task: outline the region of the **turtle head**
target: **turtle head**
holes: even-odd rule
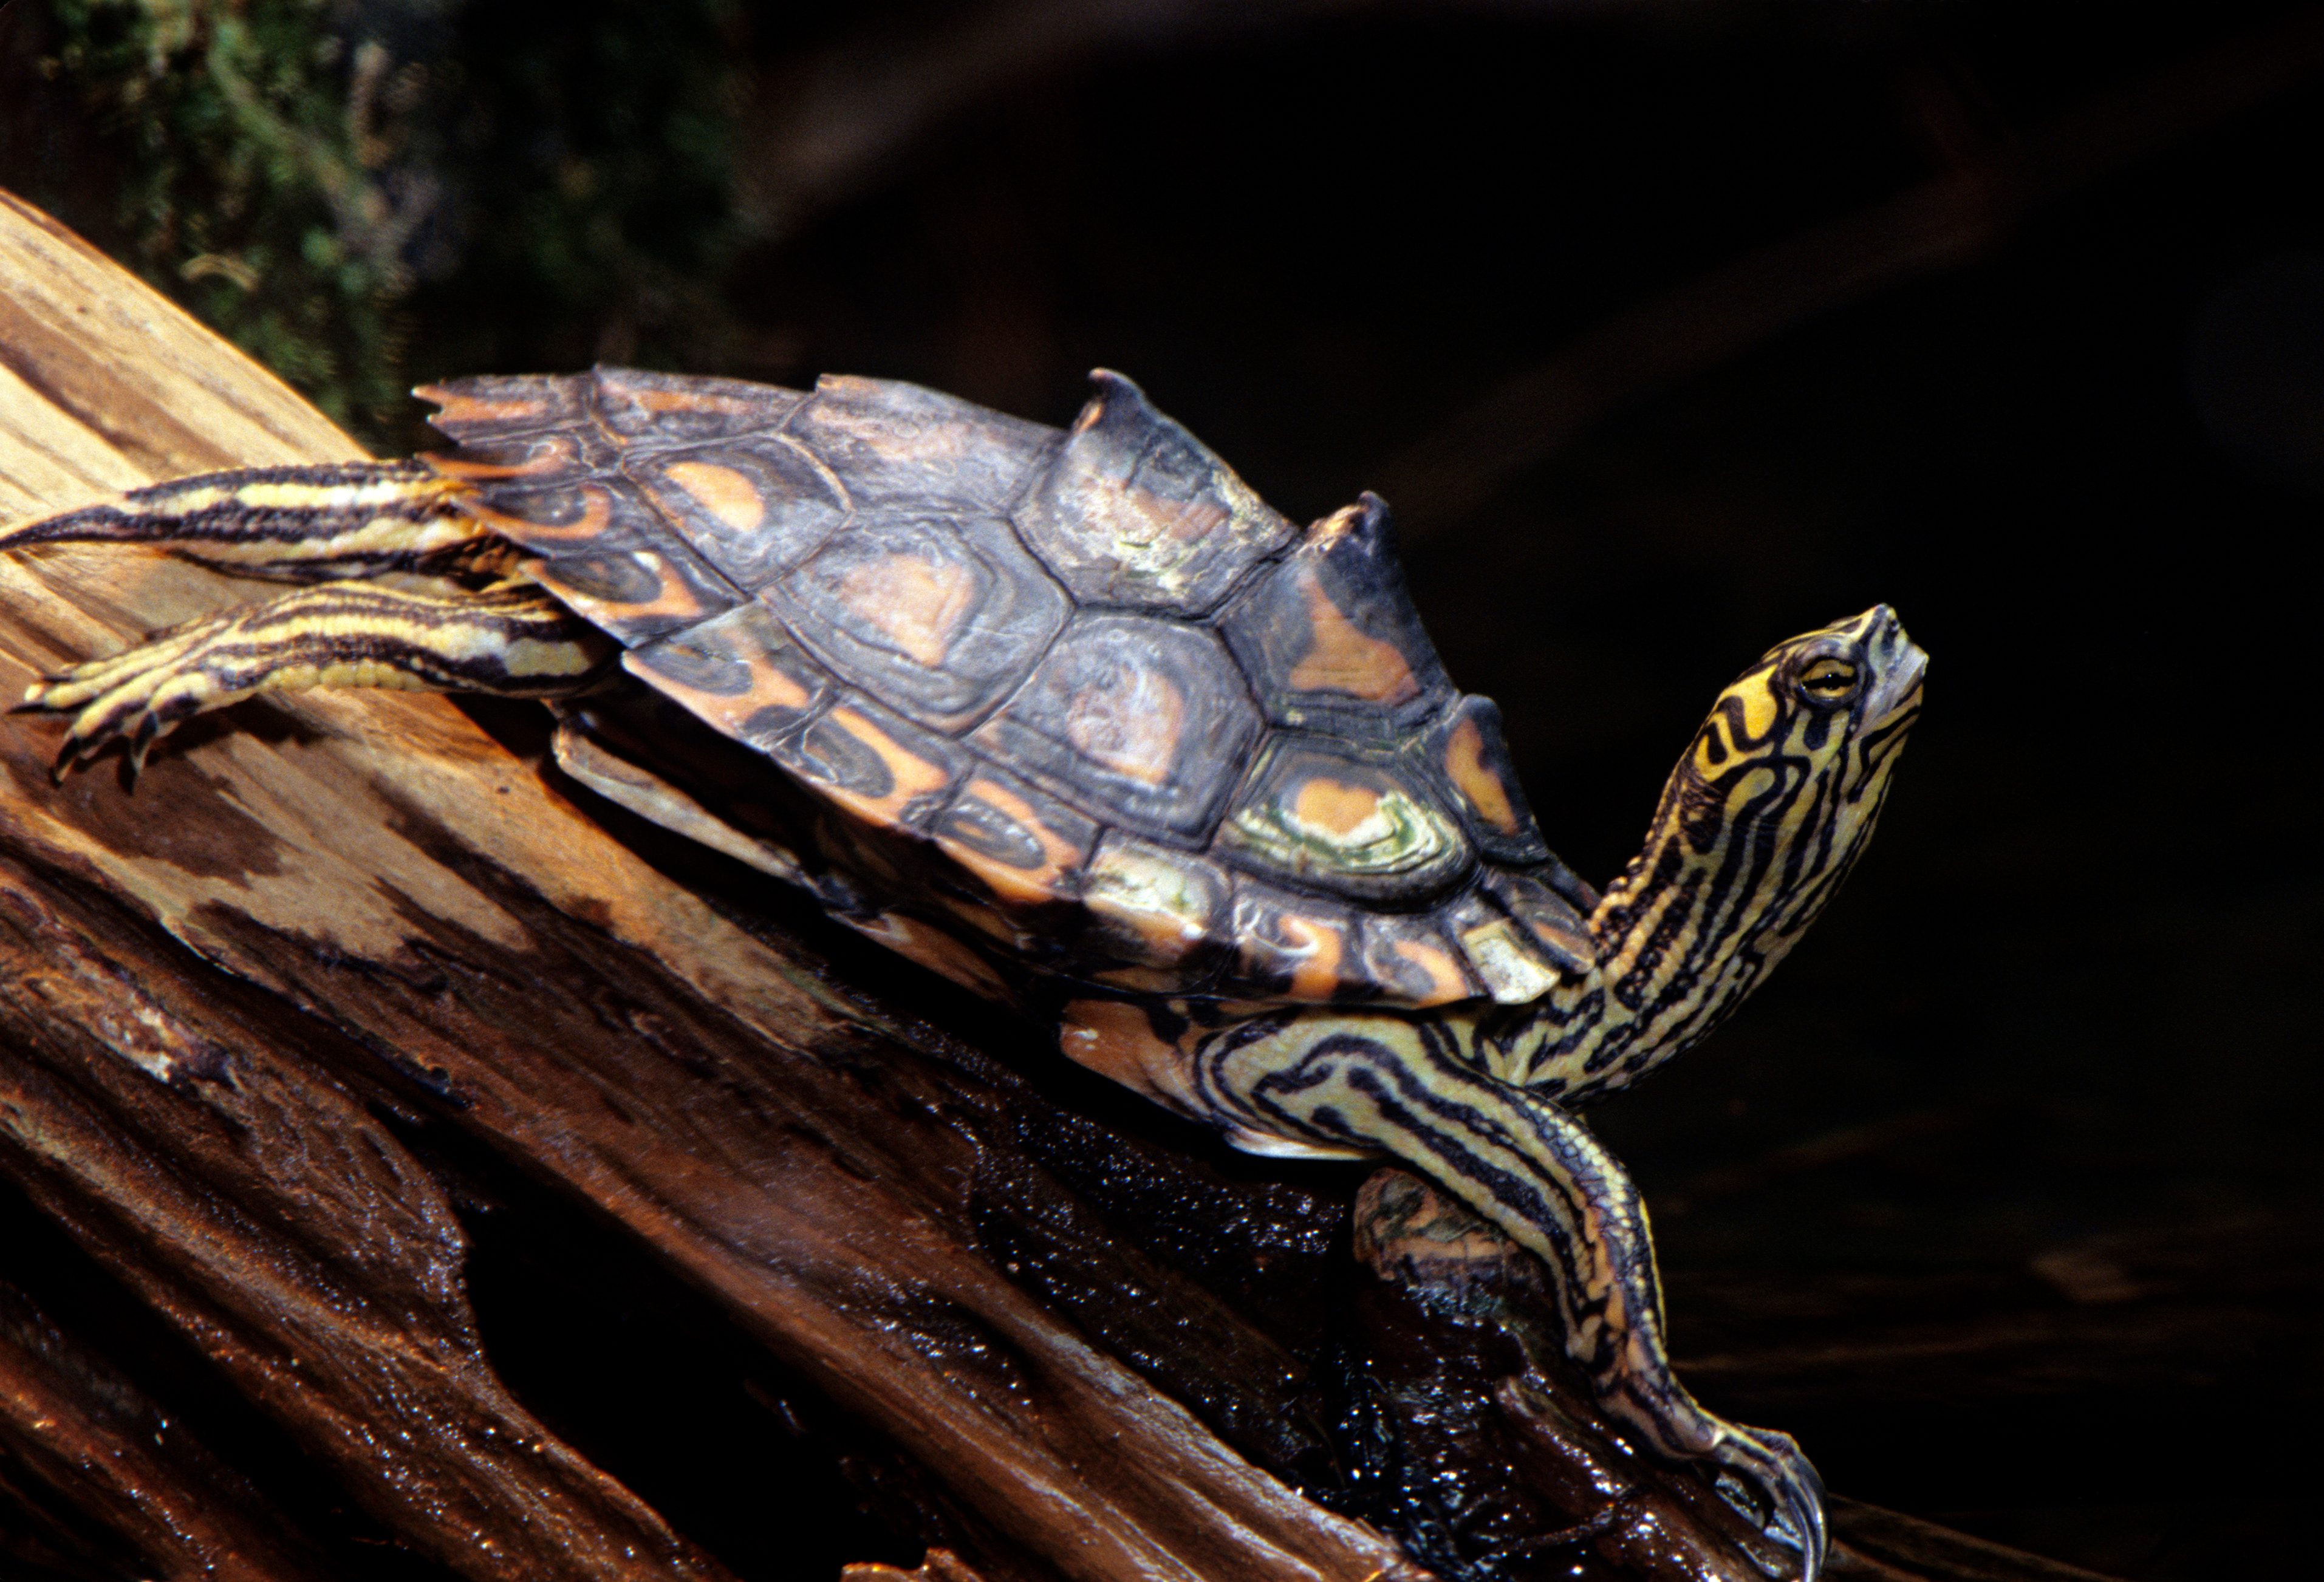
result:
[[[1880,604],[1854,617],[1780,643],[1724,690],[1674,776],[1663,811],[1677,814],[1687,841],[1698,852],[1721,851],[1735,860],[1758,906],[1756,916],[1738,916],[1738,924],[1773,924],[1795,934],[1822,905],[1871,832],[1902,744],[1919,711],[1926,655],[1907,638],[1893,610]]]
[[[1725,689],[1667,783],[1646,847],[1608,891],[1591,919],[1607,998],[1592,1038],[1618,1040],[1622,1054],[1604,1057],[1594,1087],[1620,1086],[1701,1038],[1784,955],[1835,891],[1868,840],[1902,745],[1919,712],[1925,654],[1909,640],[1893,611],[1884,605],[1777,645]]]

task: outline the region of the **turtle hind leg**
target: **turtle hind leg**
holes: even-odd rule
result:
[[[505,551],[502,542],[462,507],[471,487],[417,460],[249,469],[198,475],[139,489],[111,501],[25,523],[0,534],[0,552],[63,542],[143,543],[219,571],[288,581],[316,582],[365,577],[386,572],[465,570]]]
[[[1702,1409],[1675,1377],[1665,1348],[1662,1303],[1645,1204],[1619,1164],[1568,1112],[1468,1065],[1443,1028],[1413,1017],[1318,1011],[1277,1025],[1224,1028],[1195,1050],[1189,1074],[1200,1112],[1222,1124],[1323,1145],[1369,1145],[1406,1160],[1508,1232],[1546,1264],[1569,1357],[1585,1371],[1600,1403],[1655,1452],[1667,1458],[1702,1461],[1763,1493],[1774,1513],[1770,1532],[1801,1550],[1800,1582],[1816,1582],[1828,1545],[1823,1492],[1820,1477],[1789,1436],[1728,1422]]]
[[[80,664],[29,687],[20,709],[76,715],[54,762],[59,777],[115,740],[125,742],[133,773],[154,740],[188,718],[263,692],[365,686],[548,699],[585,690],[598,680],[613,648],[610,640],[535,587],[508,584],[479,593],[432,593],[340,584],[292,592],[275,600],[177,627],[121,654]]]

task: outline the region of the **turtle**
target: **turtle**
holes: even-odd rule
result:
[[[807,892],[832,917],[975,992],[1054,1017],[1064,1053],[1259,1154],[1401,1160],[1485,1215],[1545,1261],[1571,1355],[1612,1415],[1658,1456],[1705,1463],[1817,1577],[1827,1546],[1821,1480],[1790,1436],[1725,1421],[1699,1406],[1673,1374],[1645,1203],[1577,1114],[1702,1040],[1794,946],[1864,851],[1921,702],[1925,658],[1885,604],[1775,645],[1724,689],[1668,779],[1640,853],[1601,895],[1549,850],[1517,777],[1496,705],[1453,687],[1405,586],[1388,507],[1375,495],[1298,529],[1122,374],[1095,371],[1090,400],[1064,431],[901,381],[825,375],[809,390],[603,366],[581,374],[467,377],[419,389],[454,449],[413,459],[219,472],[152,486],[0,533],[0,550],[74,540],[146,543],[213,567],[302,585],[37,682],[22,706],[70,715],[57,774],[120,741],[131,772],[175,723],[256,693],[310,686],[385,686],[542,699],[557,711],[555,762],[607,800]]]

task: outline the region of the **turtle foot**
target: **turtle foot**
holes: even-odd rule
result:
[[[1776,1430],[1723,1423],[1724,1432],[1706,1458],[1719,1467],[1720,1484],[1739,1483],[1768,1507],[1765,1515],[1747,1505],[1740,1491],[1724,1493],[1762,1525],[1768,1538],[1800,1552],[1799,1582],[1817,1582],[1828,1553],[1829,1539],[1824,1485],[1819,1474],[1791,1437]]]

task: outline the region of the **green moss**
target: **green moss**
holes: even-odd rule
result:
[[[740,238],[728,195],[743,82],[735,13],[728,0],[576,0],[551,14],[512,0],[42,0],[40,77],[69,92],[107,168],[81,154],[65,179],[111,184],[118,244],[140,271],[368,440],[393,442],[407,424],[411,377],[519,365],[536,356],[562,367],[605,352],[683,363],[714,353],[727,323],[715,294],[717,274]]]

